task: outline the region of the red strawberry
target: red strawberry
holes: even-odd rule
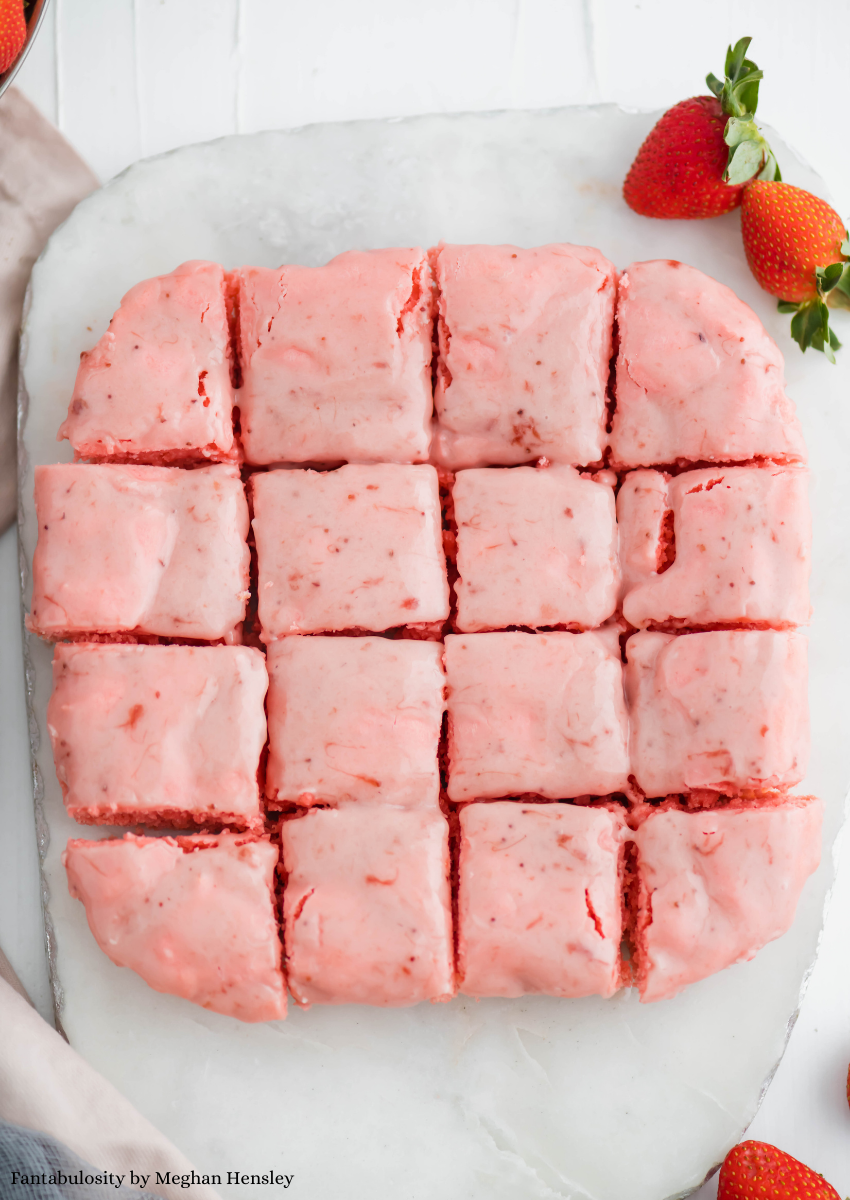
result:
[[[790,331],[804,351],[810,346],[823,351],[834,361],[833,351],[841,345],[829,327],[828,307],[850,307],[850,265],[845,265],[850,246],[844,223],[832,207],[811,193],[783,182],[755,180],[746,186],[742,207],[742,236],[749,267],[763,289],[780,298],[779,311],[794,313]]]
[[[720,1169],[717,1200],[815,1200],[841,1200],[835,1189],[818,1174],[788,1154],[771,1145],[756,1141],[744,1141],[731,1150]]]
[[[644,141],[625,179],[623,194],[628,205],[643,216],[685,219],[713,217],[730,211],[741,203],[744,183],[755,175],[771,179],[780,177],[776,161],[753,121],[762,73],[745,55],[751,39],[745,37],[727,51],[725,83],[710,74],[705,80],[715,95],[694,97],[678,104],[663,115]]]
[[[23,47],[27,33],[24,13],[23,0],[0,0],[0,75],[9,70],[18,57]]]

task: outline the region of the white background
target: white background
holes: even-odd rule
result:
[[[134,160],[190,142],[231,134],[328,120],[615,101],[629,108],[658,109],[703,91],[706,71],[722,74],[725,45],[746,33],[754,37],[751,53],[765,72],[760,112],[826,179],[841,215],[850,217],[850,162],[844,130],[850,15],[849,0],[824,0],[816,6],[778,0],[424,0],[53,0],[42,30],[16,83],[61,130],[104,182]],[[831,905],[819,959],[790,1046],[750,1134],[776,1143],[824,1173],[844,1195],[850,1191],[850,1113],[844,1093],[850,1050],[850,847],[844,838],[843,869]],[[44,1014],[50,1010],[43,952],[21,664],[16,541],[12,530],[0,542],[0,943]],[[699,1196],[715,1194],[711,1184]]]

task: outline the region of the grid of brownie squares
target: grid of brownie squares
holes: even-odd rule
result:
[[[244,268],[227,274],[213,264],[191,264],[132,289],[97,348],[83,359],[64,431],[82,462],[36,470],[39,535],[29,627],[46,638],[85,640],[57,647],[50,730],[68,812],[81,821],[246,830],[262,842],[281,839],[285,970],[296,1003],[408,1004],[453,996],[609,995],[629,981],[619,953],[627,917],[626,846],[631,843],[643,907],[667,852],[701,844],[695,828],[716,805],[742,864],[759,859],[747,812],[783,839],[796,821],[809,856],[797,873],[795,897],[812,865],[813,807],[785,795],[805,774],[808,743],[805,638],[810,537],[802,434],[784,390],[781,355],[751,311],[718,283],[679,263],[637,263],[621,274],[595,249],[566,246],[446,246],[346,252],[323,267]],[[664,955],[637,921],[635,979],[644,998],[659,998],[696,977],[686,962],[665,972]],[[157,339],[170,321],[179,334],[158,368],[164,384],[152,419]],[[455,963],[450,878],[458,883]],[[610,371],[615,310],[619,327],[616,368]],[[713,882],[706,903],[723,901]]]

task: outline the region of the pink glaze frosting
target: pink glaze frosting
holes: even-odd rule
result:
[[[624,576],[631,583],[623,599],[623,616],[639,629],[653,622],[698,625],[721,623],[757,623],[781,628],[808,622],[810,614],[808,587],[811,546],[811,527],[807,495],[808,473],[803,467],[715,467],[685,472],[669,480],[664,501],[664,478],[655,472],[640,471],[627,476],[616,501]],[[659,574],[654,570],[663,508],[672,513],[676,560]]]
[[[265,642],[290,634],[360,628],[375,631],[406,624],[418,625],[444,621],[449,614],[449,596],[442,542],[438,476],[433,466],[349,465],[324,473],[293,469],[253,475],[254,528],[259,564],[259,613]]]
[[[53,663],[54,689],[46,711],[57,774],[69,814],[82,823],[169,825],[231,824],[241,828],[262,826],[257,774],[266,736],[264,701],[268,680],[263,656],[256,650],[238,646],[207,647],[61,643],[55,647]]]
[[[271,799],[305,805],[352,800],[367,802],[377,800],[398,806],[437,808],[439,793],[438,748],[444,704],[443,644],[430,641],[394,640],[378,637],[291,637],[269,646],[269,755],[265,790]]]
[[[733,964],[752,959],[765,944],[783,934],[791,926],[803,884],[819,864],[822,803],[814,797],[791,797],[773,806],[696,811],[670,810],[652,813],[634,834],[638,855],[640,906],[637,928],[637,978],[642,1002],[671,998],[685,987]]]
[[[316,809],[282,824],[283,857],[288,879],[284,897],[286,961],[290,992],[300,1005],[357,1003],[384,1006],[408,1006],[424,1000],[448,1000],[455,992],[449,883],[448,823],[439,812],[407,811],[380,805],[355,804],[332,809]]]
[[[529,634],[516,631],[448,636],[445,641],[449,723],[449,798],[455,801],[533,793],[554,799],[607,794],[624,789],[629,775],[628,730],[617,630],[613,628],[601,632]]]
[[[91,351],[82,354],[67,419],[59,429],[58,439],[69,438],[78,458],[116,457],[153,461],[237,458],[232,419],[233,395],[230,374],[230,348],[223,267],[209,261],[185,262],[172,273],[140,282],[125,295],[106,332]]]
[[[127,834],[124,838],[98,841],[70,840],[63,856],[71,895],[83,902],[91,931],[103,952],[117,965],[132,968],[153,990],[179,996],[203,1007],[250,1023],[282,1019],[286,1016],[286,997],[273,889],[278,850],[268,840],[227,834],[175,838],[146,838]]]
[[[243,617],[248,593],[248,509],[237,466],[221,465],[191,470],[146,466],[60,464],[35,467],[35,499],[39,538],[33,558],[33,591],[28,628],[51,640],[76,632],[129,632],[210,640],[232,637]]]
[[[543,455],[560,463],[583,465],[601,460],[606,444],[606,400],[617,275],[615,267],[594,248],[555,244],[526,250],[514,246],[442,245],[432,252],[439,293],[439,364],[435,400],[438,421],[433,452],[438,461],[452,468],[527,462]]]
[[[430,269],[423,250],[406,248],[345,252],[322,267],[243,268],[239,273],[240,333],[243,381],[238,398],[245,455],[251,463],[369,461],[419,462],[428,458],[432,406],[431,379],[431,340],[434,298]]]
[[[562,624],[588,629],[602,624],[616,609],[618,584],[617,537],[613,488],[583,477],[570,466],[552,466],[545,469],[527,467],[459,471],[453,489],[458,545],[458,629],[465,631],[497,629],[512,625],[536,627]]]
[[[619,346],[616,368],[616,405],[611,436],[612,461],[625,466],[671,464],[677,461],[745,461],[758,457],[805,460],[805,445],[794,407],[785,394],[783,357],[753,311],[726,287],[692,267],[674,261],[662,260],[631,264],[620,278],[617,314]]]
[[[570,998],[596,994],[609,998],[621,986],[622,886],[622,846],[625,834],[625,814],[605,809],[563,804],[525,804],[499,802],[466,805],[460,812],[461,836],[458,914],[458,966],[460,990],[468,995],[514,997],[534,992]]]
[[[650,798],[697,789],[711,789],[734,796],[741,791],[789,787],[803,779],[808,761],[809,729],[807,694],[807,640],[796,633],[769,631],[717,631],[676,636],[657,632],[640,632],[627,641],[626,689],[631,731],[631,764],[637,783]]]

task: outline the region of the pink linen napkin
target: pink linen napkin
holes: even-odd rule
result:
[[[157,1173],[190,1177],[192,1166],[186,1158],[111,1085],[91,1067],[34,1010],[4,957],[0,955],[0,1118],[12,1124],[50,1134],[99,1171],[124,1176],[127,1187],[131,1172],[148,1177],[144,1191],[171,1200],[221,1200],[217,1192],[206,1185],[157,1184]]]
[[[24,296],[32,267],[52,231],[67,217],[78,201],[99,186],[95,176],[61,135],[17,89],[9,88],[0,100],[0,534],[16,516],[16,412],[18,345]]]

